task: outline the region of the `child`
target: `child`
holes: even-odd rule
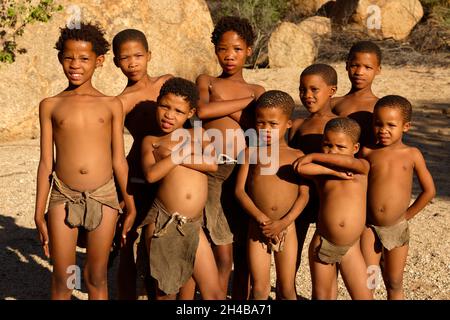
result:
[[[156,128],[155,118],[156,102],[161,87],[172,75],[168,74],[154,77],[150,77],[147,72],[147,65],[151,58],[151,54],[146,37],[141,31],[134,29],[125,29],[115,35],[112,42],[114,57],[114,62],[128,79],[127,85],[118,97],[122,101],[125,126],[133,137],[133,143],[127,158],[129,168],[128,187],[135,200],[137,216],[132,230],[129,234],[127,244],[120,251],[120,259],[118,271],[118,293],[119,299],[132,300],[136,298],[136,272],[135,258],[133,254],[133,247],[137,238],[136,226],[140,224],[150,208],[153,200],[154,186],[146,183],[141,166],[141,146],[142,140],[147,134],[151,134]]]
[[[213,253],[206,237],[201,227],[202,213],[206,202],[208,185],[205,173],[217,170],[214,154],[202,156],[194,151],[199,148],[203,151],[206,141],[194,141],[194,147],[190,138],[195,131],[191,128],[184,137],[186,142],[179,143],[180,129],[186,121],[194,115],[199,93],[194,83],[181,78],[171,78],[162,86],[157,102],[156,118],[158,126],[158,134],[146,136],[143,140],[142,149],[142,164],[145,177],[149,183],[159,182],[156,198],[147,216],[141,224],[144,229],[147,248],[149,251],[151,276],[157,281],[156,299],[174,299],[181,288],[192,275],[204,299],[225,299],[225,294],[219,283],[219,276]]]
[[[251,217],[248,232],[248,260],[252,283],[252,299],[268,299],[270,291],[270,279],[271,253],[274,252],[277,277],[277,287],[278,298],[296,300],[295,280],[296,268],[297,241],[294,221],[302,211],[308,201],[308,187],[291,178],[294,174],[292,167],[293,161],[304,154],[301,151],[288,147],[285,137],[286,130],[292,125],[290,118],[295,104],[293,100],[286,92],[271,90],[261,95],[256,104],[256,127],[262,145],[255,147],[251,146],[245,150],[245,161],[239,168],[235,192],[237,198],[243,208]],[[277,169],[271,174],[265,173],[263,169],[273,165]],[[261,159],[261,155],[268,155],[269,162],[265,159]]]
[[[435,188],[432,176],[428,170],[424,159],[419,149],[405,145],[402,141],[403,133],[409,131],[412,109],[410,102],[401,96],[390,95],[382,98],[375,104],[373,125],[377,144],[363,148],[363,157],[369,161],[371,168],[369,175],[367,225],[361,239],[361,247],[367,266],[378,266],[382,254],[384,259],[383,268],[383,277],[386,286],[388,299],[403,299],[403,275],[409,247],[409,235],[408,222],[428,204],[435,194]],[[410,206],[410,202],[414,173],[416,174],[422,191]]]
[[[373,137],[371,128],[373,108],[378,99],[373,93],[371,87],[375,76],[379,74],[381,70],[381,59],[382,57],[380,48],[374,43],[370,41],[361,41],[354,44],[350,50],[347,58],[346,67],[351,85],[351,90],[345,96],[332,99],[332,104],[333,112],[341,117],[349,117],[357,121],[361,128],[361,133],[360,142],[362,147],[373,142]]]
[[[51,298],[56,299],[70,299],[72,291],[66,283],[70,274],[66,271],[76,263],[76,246],[79,230],[87,229],[87,258],[84,270],[84,277],[90,299],[108,299],[107,278],[107,263],[113,239],[119,210],[120,210],[113,178],[113,172],[116,176],[127,208],[122,234],[122,246],[126,241],[126,234],[134,223],[135,209],[133,199],[126,191],[126,180],[128,168],[124,153],[122,104],[118,98],[105,96],[92,86],[91,79],[96,68],[102,64],[109,45],[104,38],[104,32],[96,25],[81,23],[79,29],[62,28],[60,36],[56,44],[59,60],[69,81],[68,87],[56,96],[42,100],[39,109],[41,132],[40,144],[41,152],[37,178],[35,221],[47,257],[51,256],[53,264]],[[51,180],[52,186],[46,223],[44,215]],[[53,159],[53,143],[56,151],[55,163]]]
[[[200,100],[197,114],[200,119],[204,121],[203,127],[208,130],[215,131],[214,143],[219,160],[219,168],[217,172],[208,175],[208,200],[205,207],[205,228],[212,243],[219,270],[221,286],[226,292],[233,262],[233,232],[235,243],[244,245],[245,237],[240,238],[239,232],[235,229],[231,232],[229,219],[238,216],[234,203],[234,180],[231,175],[239,154],[245,147],[245,140],[241,126],[250,127],[245,111],[250,104],[264,92],[264,88],[258,85],[248,83],[244,80],[242,70],[248,57],[252,54],[252,46],[254,39],[254,33],[248,20],[237,17],[224,17],[217,24],[212,34],[212,40],[219,63],[222,68],[222,73],[218,78],[204,74],[199,76],[196,81],[200,94]],[[239,258],[234,260],[234,272],[233,281],[242,282],[248,279],[248,275],[238,273],[247,267],[241,256],[245,256],[245,248],[234,247],[234,256]],[[233,299],[245,299],[248,293],[236,292],[237,287],[233,286]],[[243,221],[233,222],[232,228],[239,226],[242,232],[246,232]]]
[[[314,180],[319,194],[320,202],[320,207],[316,231],[311,241],[309,252],[309,257],[312,285],[312,299],[336,299],[337,293],[337,270],[341,271],[342,277],[352,299],[372,299],[372,295],[367,286],[367,279],[366,266],[360,250],[359,238],[364,228],[365,220],[367,181],[369,166],[367,160],[354,158],[359,149],[358,139],[360,132],[359,126],[354,120],[347,118],[336,118],[329,121],[325,128],[322,146],[323,153],[313,153],[300,158],[294,163],[294,167],[300,175]]]
[[[337,117],[331,110],[331,98],[336,93],[337,87],[337,73],[331,66],[324,64],[313,64],[305,69],[302,73],[300,77],[299,95],[304,107],[311,113],[306,119],[296,119],[289,131],[289,145],[294,148],[299,149],[306,154],[317,152],[321,152],[321,147],[323,136],[324,127],[329,120]],[[297,263],[297,269],[300,265],[303,245],[310,224],[316,222],[319,208],[319,200],[315,187],[311,184],[309,202],[301,215],[296,220],[296,228],[298,244]]]

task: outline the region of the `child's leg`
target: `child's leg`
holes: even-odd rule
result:
[[[358,240],[347,252],[342,259],[340,265],[340,269],[342,277],[350,295],[352,299],[363,300],[369,300],[373,299],[372,293],[368,285],[368,277],[366,264],[362,255],[360,248],[360,241]]]
[[[219,279],[222,290],[226,293],[228,292],[228,285],[233,263],[233,256],[232,243],[224,245],[217,245],[213,247],[213,251],[215,259],[219,273]]]
[[[403,284],[403,275],[408,253],[409,246],[407,243],[406,245],[399,247],[393,249],[389,251],[384,248],[384,262],[383,275],[385,284],[387,291],[387,298],[390,300],[397,300],[404,299]]]
[[[87,258],[84,270],[84,277],[88,293],[89,300],[103,300],[108,299],[107,274],[107,264],[116,226],[118,211],[109,207],[104,205],[102,207],[103,216],[100,225],[94,230],[87,233]]]
[[[326,264],[320,261],[317,256],[316,252],[320,244],[320,237],[316,232],[311,241],[309,248],[309,262],[311,275],[312,285],[312,299],[325,300],[333,300],[337,298],[337,269],[336,264]]]
[[[233,266],[232,289],[232,293],[231,298],[234,300],[248,300],[250,295],[250,275],[248,266],[247,255],[247,232],[245,232],[245,237],[241,237],[241,239],[236,240],[233,244]]]
[[[192,277],[180,288],[180,290],[177,299],[180,300],[194,300],[195,296],[196,283]]]
[[[118,272],[118,296],[119,300],[136,300],[136,276],[137,274],[133,251],[134,244],[137,239],[137,233],[133,227],[127,235],[127,242],[120,250]]]
[[[293,259],[297,253],[297,245],[298,247],[295,225],[291,226],[293,227],[288,228],[287,233],[285,239],[284,248],[282,252],[275,252],[275,261],[277,277],[277,286],[279,285],[279,289],[277,288],[277,299],[286,300],[296,300],[297,298],[295,287],[296,265],[296,259]]]
[[[150,261],[150,257],[151,241],[154,233],[155,227],[155,223],[153,222],[143,227],[143,230],[142,230],[145,243],[146,251],[147,249],[148,266],[149,268]],[[158,290],[157,285],[157,281],[150,276],[150,272],[148,272],[149,275],[149,279],[145,279],[146,282],[150,282],[145,284],[147,289],[149,298],[150,300],[150,297],[154,297],[158,300],[158,296],[163,296],[166,294],[161,291]]]
[[[73,288],[69,288],[68,278],[73,275],[68,268],[76,265],[76,245],[78,233],[78,228],[71,228],[65,223],[66,213],[64,206],[64,204],[53,207],[48,213],[48,222],[50,254],[53,266],[51,293],[51,299],[56,300],[66,299],[70,300]]]
[[[372,292],[372,294],[378,285],[378,280],[381,279],[381,275],[380,262],[382,250],[382,246],[380,242],[372,228],[366,227],[361,236],[360,243],[361,250],[369,275],[368,285]]]
[[[263,247],[261,242],[257,240],[253,240],[250,236],[248,242],[248,262],[251,280],[251,293],[250,298],[256,300],[268,300],[271,288],[270,281],[271,253],[268,253],[266,249]],[[250,229],[256,228],[252,222],[249,228]],[[249,231],[249,237],[252,233],[252,231]]]
[[[226,296],[226,291],[223,290],[219,282],[219,274],[214,256],[208,240],[202,229],[199,230],[199,243],[196,254],[193,273],[193,277],[199,288],[201,295],[204,300],[223,300]]]

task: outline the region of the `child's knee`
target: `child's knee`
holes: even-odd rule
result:
[[[385,285],[387,290],[396,291],[403,290],[403,277],[398,278],[388,277],[386,278],[385,279]]]
[[[90,268],[86,267],[84,270],[84,279],[87,285],[90,286],[98,288],[105,286],[106,286],[107,282],[107,272],[105,268],[105,270],[101,270],[97,269],[97,270]]]
[[[267,299],[268,299],[270,292],[270,283],[256,282],[252,285],[252,298],[256,300]]]

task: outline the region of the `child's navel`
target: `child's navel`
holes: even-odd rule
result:
[[[278,210],[278,207],[276,206],[272,206],[271,208],[272,212],[273,210],[274,212]]]
[[[340,227],[344,227],[345,226],[345,222],[343,221],[342,220],[339,224]]]
[[[192,195],[189,193],[186,194],[186,199],[188,199],[188,200],[192,198]]]
[[[101,123],[105,123],[105,120],[103,118],[99,118],[98,121]]]
[[[88,170],[83,168],[82,168],[78,171],[82,174],[87,174],[88,172]]]

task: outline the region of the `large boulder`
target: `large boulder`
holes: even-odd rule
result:
[[[297,14],[304,16],[308,16],[315,15],[320,8],[329,2],[334,2],[334,0],[294,0],[290,3],[292,3],[293,9]]]
[[[367,28],[370,34],[382,39],[392,38],[396,40],[402,40],[407,38],[414,26],[419,22],[423,15],[423,9],[419,0],[360,0],[355,13],[351,19],[362,27]]]
[[[57,52],[54,45],[59,35],[59,28],[74,20],[70,18],[80,13],[83,21],[96,21],[105,29],[107,38],[110,42],[116,33],[127,28],[134,28],[143,31],[147,36],[152,54],[148,70],[151,75],[170,73],[193,80],[200,73],[218,74],[219,69],[210,36],[214,26],[207,6],[204,0],[118,0],[114,1],[104,0],[77,0],[75,5],[71,0],[55,1],[64,7],[63,11],[55,14],[49,22],[28,25],[23,36],[18,38],[19,46],[27,49],[27,54],[19,55],[13,64],[0,64],[0,102],[3,111],[0,120],[0,142],[25,137],[37,137],[39,133],[37,106],[44,97],[55,95],[66,87],[67,82],[57,58]],[[106,56],[104,66],[95,71],[93,80],[94,86],[108,95],[118,95],[126,84],[126,79],[112,62],[112,49]]]
[[[304,31],[295,24],[288,22],[283,22],[273,31],[270,37],[268,46],[269,64],[271,68],[279,68],[290,67],[303,68],[313,63],[317,54],[317,48],[311,35]]]
[[[322,38],[326,38],[331,36],[332,30],[331,22],[330,18],[319,16],[312,16],[314,17],[309,17],[298,24],[298,27],[303,31],[307,33],[312,37],[315,42],[317,46]]]

